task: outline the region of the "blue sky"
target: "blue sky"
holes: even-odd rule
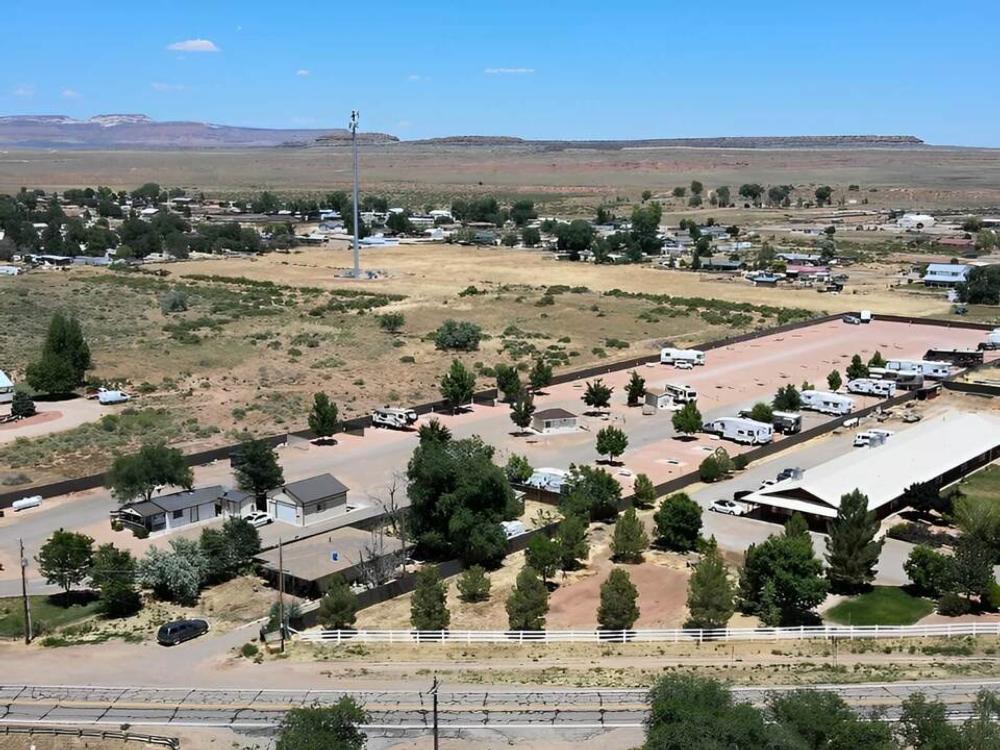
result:
[[[1000,2],[989,0],[938,2],[883,0],[819,2],[784,0],[757,2],[642,0],[621,3],[549,0],[490,2],[412,1],[279,3],[272,0],[164,0],[87,2],[4,0],[0,11],[5,63],[0,69],[0,114],[45,113],[85,117],[100,113],[145,113],[156,119],[182,119],[265,127],[341,127],[353,107],[362,111],[362,129],[388,132],[407,138],[465,134],[515,135],[532,138],[634,138],[734,135],[909,133],[939,144],[1000,146],[1000,56],[996,55]]]

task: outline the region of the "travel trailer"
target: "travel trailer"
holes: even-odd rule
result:
[[[664,388],[664,392],[670,395],[675,403],[685,404],[697,401],[697,393],[695,389],[686,385],[665,384]]]
[[[688,349],[680,349],[667,347],[662,349],[660,361],[665,364],[675,364],[681,362],[685,362],[694,365],[705,365],[705,355],[703,351]]]
[[[879,396],[884,398],[888,398],[894,396],[896,391],[896,382],[889,380],[870,378],[858,378],[847,382],[846,387],[848,392],[857,394]]]
[[[888,360],[885,369],[892,371],[905,371],[918,372],[926,378],[947,378],[951,373],[951,362],[943,361],[913,360]]]
[[[715,434],[738,443],[753,445],[770,443],[773,438],[773,426],[744,417],[724,417],[707,422],[703,428],[706,432]]]
[[[893,382],[898,390],[911,390],[923,387],[924,383],[924,377],[920,372],[913,370],[888,370],[884,368],[869,368],[869,378],[884,381]]]
[[[416,422],[419,417],[413,409],[394,408],[386,406],[374,410],[371,415],[373,426],[379,426],[397,429],[403,429],[408,427]]]
[[[15,386],[13,382],[4,371],[0,370],[0,403],[8,403],[12,402],[15,390]]]
[[[854,401],[850,397],[834,393],[811,390],[805,390],[801,392],[802,408],[832,415],[844,415],[850,413],[854,407]]]
[[[802,423],[802,419],[801,414],[790,412],[773,411],[772,414],[772,426],[776,432],[783,434],[794,434],[801,431]],[[746,409],[738,412],[738,416],[742,418],[748,419],[752,418],[752,410]]]

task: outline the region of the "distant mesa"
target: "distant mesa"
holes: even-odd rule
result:
[[[107,150],[122,148],[181,149],[326,146],[341,147],[350,143],[351,137],[347,129],[300,129],[254,128],[188,121],[156,121],[143,114],[101,114],[84,120],[61,115],[20,115],[0,117],[0,148],[88,149]],[[628,140],[531,140],[508,136],[461,135],[403,142],[407,145],[434,147],[505,148],[544,150],[588,149],[595,150],[618,150],[632,148],[731,148],[764,149],[912,147],[925,145],[921,139],[906,135],[863,135],[684,138]],[[358,132],[358,141],[365,145],[388,145],[402,143],[398,137],[389,134]]]

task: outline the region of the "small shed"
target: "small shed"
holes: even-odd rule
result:
[[[577,429],[578,416],[562,408],[551,408],[535,412],[532,418],[532,426],[535,431],[544,434],[549,434],[573,431]]]
[[[645,394],[644,405],[659,409],[672,409],[674,405],[673,395],[664,390],[646,390]]]
[[[345,511],[348,487],[328,473],[287,484],[269,497],[267,513],[277,520],[297,526],[304,526],[329,519]]]

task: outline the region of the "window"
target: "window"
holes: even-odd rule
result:
[[[325,508],[325,503],[321,502],[316,504],[316,512],[322,512]]]
[[[183,510],[175,510],[172,514],[172,518],[175,519],[179,519],[183,518],[184,512]]]

